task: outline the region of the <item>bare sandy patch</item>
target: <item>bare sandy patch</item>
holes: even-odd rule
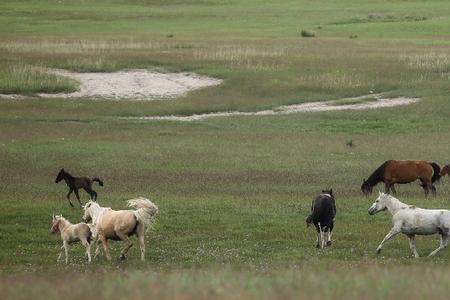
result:
[[[333,111],[350,110],[360,110],[392,107],[411,104],[419,101],[419,98],[400,97],[394,98],[385,98],[380,94],[376,94],[330,101],[311,102],[299,104],[282,106],[273,109],[254,112],[241,112],[237,111],[209,113],[203,114],[196,114],[188,116],[174,116],[176,115],[162,116],[134,117],[125,117],[121,119],[157,120],[184,121],[188,122],[200,120],[208,118],[219,117],[246,116],[265,116],[284,115],[296,113]],[[361,103],[345,104],[341,104],[347,102],[359,102]]]
[[[142,100],[171,99],[182,96],[193,90],[214,86],[221,84],[222,80],[212,78],[192,73],[165,73],[153,72],[146,70],[131,70],[108,73],[79,73],[62,70],[49,70],[50,73],[71,78],[79,82],[80,86],[80,90],[72,93],[58,93],[54,94],[42,93],[38,94],[39,97],[52,98],[87,98],[106,99],[129,100]],[[20,95],[0,95],[0,98],[13,99],[20,99]]]

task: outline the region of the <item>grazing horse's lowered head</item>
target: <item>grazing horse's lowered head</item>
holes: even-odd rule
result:
[[[365,196],[369,196],[372,192],[373,188],[373,185],[372,185],[367,181],[364,179],[363,178],[363,182],[361,186],[361,190]]]

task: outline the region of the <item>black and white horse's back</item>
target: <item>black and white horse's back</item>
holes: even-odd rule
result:
[[[331,243],[331,239],[332,231],[334,227],[334,219],[336,215],[336,209],[335,198],[332,189],[329,190],[325,190],[312,201],[311,212],[306,221],[308,227],[312,222],[316,228],[318,234],[317,243],[317,248],[324,248],[325,244],[330,247]]]

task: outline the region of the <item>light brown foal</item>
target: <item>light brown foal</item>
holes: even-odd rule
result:
[[[60,261],[64,249],[65,255],[65,259],[66,265],[68,262],[68,254],[69,244],[77,242],[81,242],[86,249],[86,255],[88,259],[88,262],[91,262],[91,253],[90,248],[91,242],[94,237],[94,233],[88,224],[84,223],[72,224],[68,220],[61,216],[53,216],[51,231],[51,233],[55,234],[58,232],[60,232],[63,243],[60,254],[59,255],[57,261]]]

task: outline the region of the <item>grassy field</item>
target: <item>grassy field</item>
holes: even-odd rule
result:
[[[391,226],[387,213],[369,217],[366,210],[377,196],[363,197],[359,188],[362,181],[386,159],[422,159],[445,164],[450,162],[448,147],[450,138],[449,101],[450,60],[449,11],[448,1],[302,1],[183,0],[15,1],[0,2],[0,94],[26,94],[77,90],[78,83],[46,74],[45,68],[58,68],[84,72],[142,68],[163,71],[191,71],[224,79],[222,86],[196,91],[176,100],[143,102],[32,98],[22,100],[0,99],[0,294],[10,299],[78,297],[121,298],[236,299],[270,298],[349,299],[448,298],[450,254],[448,248],[433,258],[412,259],[406,237],[399,236],[388,242],[380,256],[374,250]],[[88,267],[82,258],[83,247],[74,245],[69,266],[55,263],[60,245],[59,237],[50,235],[51,214],[61,213],[74,223],[81,219],[81,209],[70,207],[65,198],[67,187],[53,182],[61,166],[73,174],[100,177],[106,186],[95,187],[102,205],[123,209],[127,198],[147,196],[161,207],[156,226],[147,233],[147,262],[140,263],[137,247],[132,248],[127,262],[98,260]],[[176,114],[181,115],[227,110],[256,111],[282,105],[370,94],[370,92],[419,97],[423,100],[410,106],[376,110],[329,112],[280,116],[214,118],[189,123],[125,120],[118,117]],[[336,191],[338,211],[332,248],[316,250],[314,229],[304,226],[312,198],[322,189],[331,187]],[[450,181],[442,178],[436,198],[425,198],[418,183],[397,187],[399,199],[426,208],[450,208]],[[438,246],[438,236],[417,238],[419,252],[423,257]],[[111,243],[113,257],[119,256],[120,243]],[[316,37],[301,38],[301,29],[315,32]],[[89,197],[81,191],[83,202]]]

